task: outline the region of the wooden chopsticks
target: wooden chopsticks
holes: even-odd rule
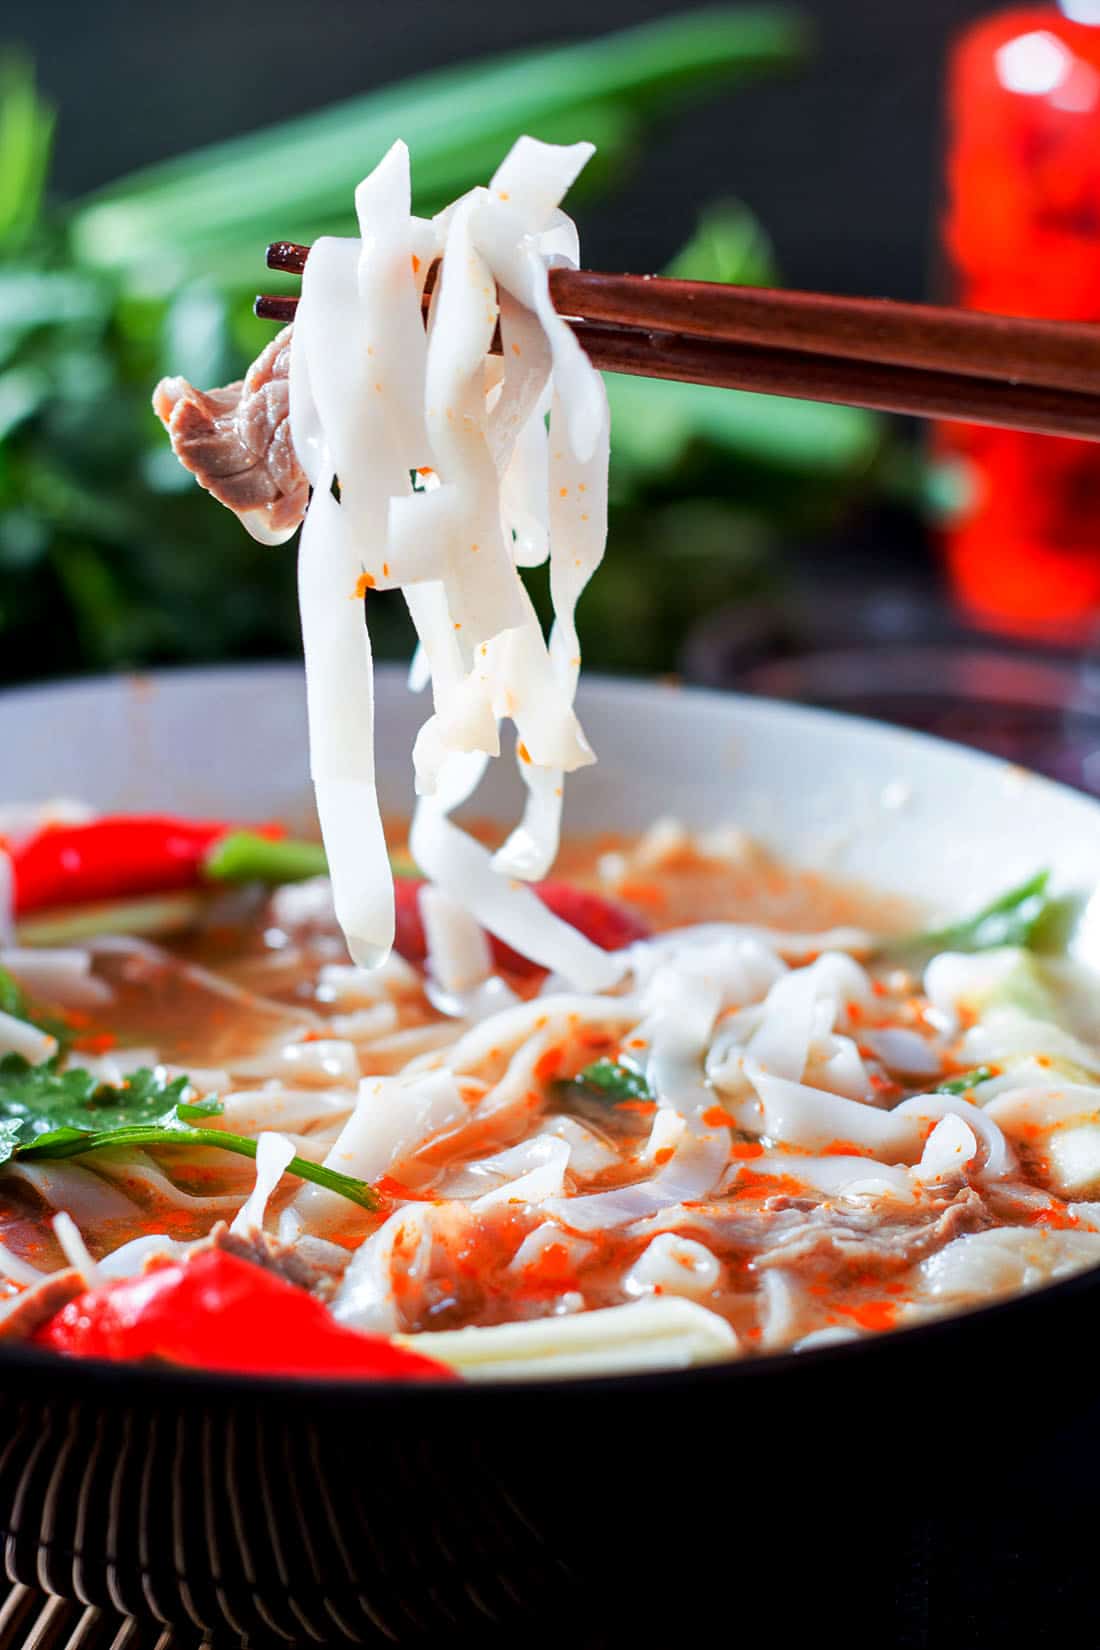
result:
[[[603,370],[852,405],[883,411],[1100,440],[1100,325],[1011,318],[945,307],[556,268],[549,273],[554,307],[567,319],[595,365]],[[310,249],[279,241],[268,248],[268,267],[301,273]],[[255,313],[271,320],[293,320],[297,298],[260,296]],[[425,310],[429,306],[437,269],[434,265],[425,286]]]

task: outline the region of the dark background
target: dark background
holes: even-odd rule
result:
[[[800,9],[815,20],[819,37],[816,61],[799,80],[744,88],[679,119],[669,131],[669,142],[604,215],[590,212],[585,228],[586,260],[595,266],[641,269],[660,265],[689,234],[697,205],[725,192],[740,195],[757,210],[774,238],[790,284],[910,297],[927,288],[939,131],[939,76],[946,41],[953,28],[992,7],[978,0],[806,0]],[[677,10],[665,0],[510,0],[264,0],[260,5],[201,0],[180,4],[135,0],[23,0],[8,10],[0,35],[25,41],[38,61],[41,86],[62,110],[54,178],[63,192],[81,192],[139,165],[448,62],[534,43],[593,35]]]

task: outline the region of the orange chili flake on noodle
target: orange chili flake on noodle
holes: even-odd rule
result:
[[[870,1331],[883,1331],[895,1326],[897,1319],[897,1304],[890,1300],[868,1301],[856,1306],[848,1306],[838,1305],[836,1310],[851,1318],[861,1327]]]
[[[748,1160],[764,1155],[764,1146],[758,1141],[734,1141],[730,1149],[730,1158],[739,1161]]]
[[[388,1199],[434,1202],[438,1200],[432,1192],[411,1188],[405,1183],[390,1175],[384,1175],[373,1183],[373,1189],[380,1195]]]
[[[715,1128],[725,1126],[736,1126],[736,1119],[719,1105],[715,1104],[702,1114],[702,1121],[709,1127]]]
[[[577,1039],[581,1046],[591,1049],[597,1049],[609,1047],[614,1041],[613,1037],[606,1032],[595,1028],[587,1028],[580,1031],[577,1035]]]
[[[1055,1230],[1065,1230],[1079,1227],[1081,1222],[1079,1217],[1070,1213],[1068,1209],[1051,1208],[1037,1211],[1030,1217],[1029,1223]]]
[[[534,1076],[541,1082],[548,1082],[554,1079],[560,1070],[564,1059],[564,1049],[560,1046],[555,1046],[545,1051],[534,1067]]]
[[[733,1189],[733,1195],[737,1197],[751,1195],[762,1197],[781,1195],[801,1195],[805,1190],[805,1183],[792,1175],[782,1174],[757,1173],[752,1171],[743,1171]]]
[[[568,1246],[564,1243],[548,1243],[536,1258],[522,1269],[521,1276],[524,1289],[534,1292],[556,1292],[576,1284],[576,1274]]]

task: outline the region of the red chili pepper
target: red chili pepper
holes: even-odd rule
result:
[[[135,1278],[121,1280],[78,1296],[33,1334],[33,1343],[70,1355],[125,1361],[156,1359],[189,1366],[230,1372],[400,1380],[457,1378],[447,1366],[392,1344],[387,1338],[342,1328],[315,1297],[266,1270],[219,1249],[209,1249],[185,1261],[160,1265]]]
[[[533,885],[532,890],[547,908],[604,950],[618,950],[637,940],[649,937],[650,928],[631,912],[600,895],[564,882],[549,881]],[[419,893],[424,884],[422,879],[400,878],[395,881],[395,949],[410,962],[422,965],[427,955],[426,939],[419,908]],[[542,972],[539,965],[496,938],[491,936],[492,953],[498,966],[521,976]]]
[[[49,826],[11,849],[16,915],[45,908],[158,893],[198,885],[202,879],[202,866],[212,847],[238,826],[221,822],[195,822],[164,816],[108,816],[75,826]],[[266,826],[261,833],[268,837],[283,835],[280,827]]]

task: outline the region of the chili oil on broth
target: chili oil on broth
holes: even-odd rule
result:
[[[776,1349],[797,1339],[873,1333],[896,1327],[928,1307],[913,1288],[919,1267],[959,1237],[996,1228],[1073,1229],[1077,1218],[1048,1197],[1032,1206],[1004,1188],[983,1196],[965,1179],[906,1208],[886,1197],[853,1212],[805,1182],[799,1164],[811,1156],[847,1158],[871,1155],[838,1136],[817,1152],[763,1144],[716,1092],[707,1126],[729,1130],[729,1166],[715,1195],[682,1206],[667,1227],[658,1218],[605,1228],[545,1232],[522,1267],[516,1252],[547,1224],[537,1209],[507,1202],[463,1216],[417,1271],[415,1231],[393,1248],[394,1329],[413,1333],[499,1324],[618,1305],[645,1294],[682,1293],[731,1324],[743,1353]],[[199,1089],[230,1089],[228,1126],[247,1133],[278,1127],[301,1155],[322,1161],[354,1107],[358,1078],[400,1072],[411,1062],[446,1064],[448,1047],[462,1031],[435,1010],[415,976],[382,1004],[368,988],[362,1002],[333,995],[326,971],[347,968],[343,941],[323,902],[282,898],[246,891],[217,902],[208,920],[164,955],[142,946],[108,948],[96,961],[117,995],[107,1023],[88,1028],[76,1046],[100,1051],[147,1046],[174,1066],[189,1066]],[[632,1055],[621,1029],[578,1018],[536,1062],[520,1096],[494,1116],[480,1116],[478,1103],[505,1074],[513,1050],[489,1048],[478,1072],[458,1079],[469,1115],[450,1121],[377,1183],[382,1207],[374,1215],[349,1205],[324,1236],[353,1256],[396,1210],[453,1202],[478,1164],[545,1131],[583,1128],[592,1165],[572,1186],[583,1197],[631,1186],[661,1166],[661,1154],[643,1167],[637,1156],[659,1107],[654,1099],[600,1103],[568,1080],[596,1060]],[[660,933],[702,921],[749,924],[796,934],[860,927],[878,935],[912,931],[918,918],[910,903],[775,862],[752,844],[731,836],[707,853],[683,833],[669,831],[636,841],[609,835],[566,842],[555,875],[617,899]],[[96,1259],[149,1232],[192,1241],[231,1216],[252,1188],[252,1164],[199,1149],[172,1147],[136,1164],[104,1154],[95,1168],[133,1208],[83,1225]],[[872,1007],[846,1004],[851,1033],[871,1073],[872,1100],[885,1111],[930,1084],[893,1073],[874,1055],[873,1038],[883,1027],[922,1033],[928,1005],[910,974],[883,964],[871,968]],[[0,1241],[45,1270],[61,1263],[60,1251],[30,1187],[7,1188]],[[665,1239],[673,1282],[646,1282],[646,1257],[655,1238]],[[1041,1188],[1049,1164],[1038,1145],[1021,1151],[1021,1180]],[[296,1196],[300,1183],[286,1175],[268,1205],[269,1230]],[[517,999],[531,1000],[542,977],[508,977]],[[273,1087],[286,1097],[285,1117],[266,1114]],[[320,1058],[303,1068],[284,1055],[312,1049]],[[327,1069],[324,1050],[344,1045]],[[953,1297],[947,1310],[975,1303]]]

